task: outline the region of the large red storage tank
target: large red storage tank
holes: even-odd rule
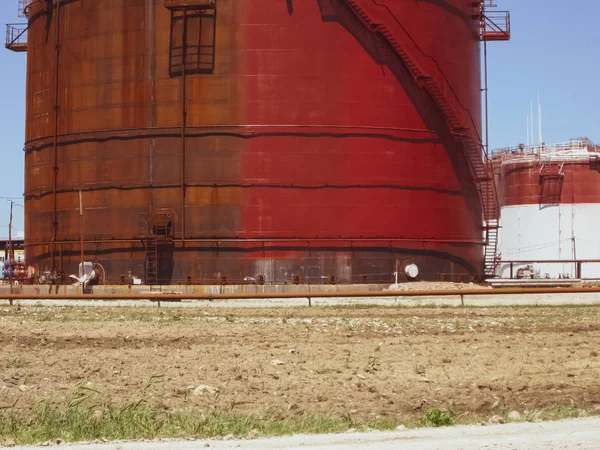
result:
[[[226,277],[229,283],[254,278],[268,282],[319,282],[334,277],[337,282],[391,282],[396,266],[418,265],[420,279],[451,280],[479,278],[483,271],[481,202],[463,148],[451,133],[447,114],[433,98],[440,94],[472,125],[471,135],[479,135],[481,110],[480,89],[479,1],[416,2],[412,0],[153,0],[71,1],[31,2],[29,17],[26,152],[26,258],[41,271],[75,273],[80,259],[81,226],[86,260],[100,263],[111,281],[131,272],[151,283],[211,283]],[[443,95],[426,85],[437,81]],[[432,78],[414,77],[420,69]]]

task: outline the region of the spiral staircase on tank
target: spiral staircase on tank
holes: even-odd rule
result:
[[[483,230],[485,234],[484,268],[483,273],[486,278],[492,278],[496,275],[499,216],[499,207],[490,160],[475,123],[470,113],[463,105],[439,66],[434,59],[423,52],[402,24],[388,7],[373,0],[320,0],[322,16],[324,20],[332,20],[337,13],[336,5],[339,1],[350,9],[369,32],[380,35],[394,50],[419,86],[428,92],[444,117],[453,136],[464,152],[469,164],[473,179],[478,191],[483,214]],[[480,41],[497,41],[510,39],[510,14],[506,11],[498,11],[493,14],[488,14],[487,9],[496,7],[492,0],[473,2],[476,13],[473,18],[480,21]],[[365,3],[384,11],[383,17],[389,18],[389,23],[374,19],[364,8]]]

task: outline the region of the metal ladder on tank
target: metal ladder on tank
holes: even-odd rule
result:
[[[150,285],[153,284],[158,284],[158,243],[156,237],[152,236],[146,240],[146,261],[145,274],[146,276],[145,283]]]
[[[143,239],[145,250],[145,276],[144,283],[148,285],[157,284],[158,282],[158,242],[156,237],[152,231],[148,213],[141,213],[139,222],[140,228],[140,233]]]
[[[417,83],[428,92],[445,118],[450,130],[456,141],[462,148],[467,158],[480,199],[483,215],[484,229],[486,237],[484,254],[484,274],[486,278],[495,277],[496,259],[499,219],[499,208],[493,176],[489,175],[490,161],[483,145],[474,121],[469,112],[463,105],[436,61],[424,53],[402,24],[387,6],[374,3],[377,7],[386,9],[395,26],[396,33],[382,23],[376,23],[360,5],[358,0],[339,0],[350,8],[362,23],[373,33],[380,34],[394,50]],[[412,55],[420,55],[421,59],[428,60],[428,70],[424,70]]]
[[[140,213],[140,231],[143,238],[146,252],[145,265],[146,284],[160,284],[166,280],[161,272],[161,261],[174,245],[173,230],[173,215],[169,212],[157,212],[155,211],[150,214],[146,213]]]
[[[498,254],[498,241],[500,224],[499,223],[499,208],[497,198],[497,194],[495,190],[495,184],[493,181],[493,171],[490,177],[492,178],[492,182],[486,184],[482,193],[483,197],[484,211],[485,218],[484,223],[485,240],[484,255],[484,274],[485,278],[493,278],[497,277],[496,270],[499,261]],[[489,162],[490,171],[493,170],[492,162]]]

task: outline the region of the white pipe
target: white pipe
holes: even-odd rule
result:
[[[538,128],[539,140],[540,150],[542,147],[543,142],[542,127],[542,107],[540,101],[540,93],[538,90]]]
[[[533,116],[533,101],[531,101],[531,113],[530,117],[531,133],[531,137],[532,145],[534,144],[535,140],[534,135]]]

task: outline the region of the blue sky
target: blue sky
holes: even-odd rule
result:
[[[513,37],[510,42],[490,43],[488,48],[490,93],[490,147],[512,146],[526,141],[526,116],[529,112],[530,101],[536,99],[538,89],[541,93],[544,119],[544,141],[548,143],[565,141],[573,137],[587,136],[600,143],[600,89],[597,79],[600,72],[600,28],[597,23],[600,4],[591,0],[497,0],[500,9],[511,9]],[[3,72],[0,87],[0,128],[3,177],[1,197],[20,197],[23,192],[23,160],[25,101],[25,74],[26,54],[14,53],[2,48],[0,52],[0,66]],[[0,23],[20,22],[17,16],[17,0],[0,1]],[[0,198],[0,236],[7,236],[9,203]],[[23,208],[16,207],[14,219],[14,230],[23,230]]]
[[[586,136],[600,144],[600,88],[597,80],[600,69],[600,28],[597,23],[600,4],[592,0],[496,0],[500,9],[511,9],[513,35],[510,42],[488,43],[490,94],[490,147],[512,146],[527,140],[526,116],[529,112],[531,99],[537,102],[537,90],[541,92],[544,142],[550,143],[566,141],[574,137]]]

